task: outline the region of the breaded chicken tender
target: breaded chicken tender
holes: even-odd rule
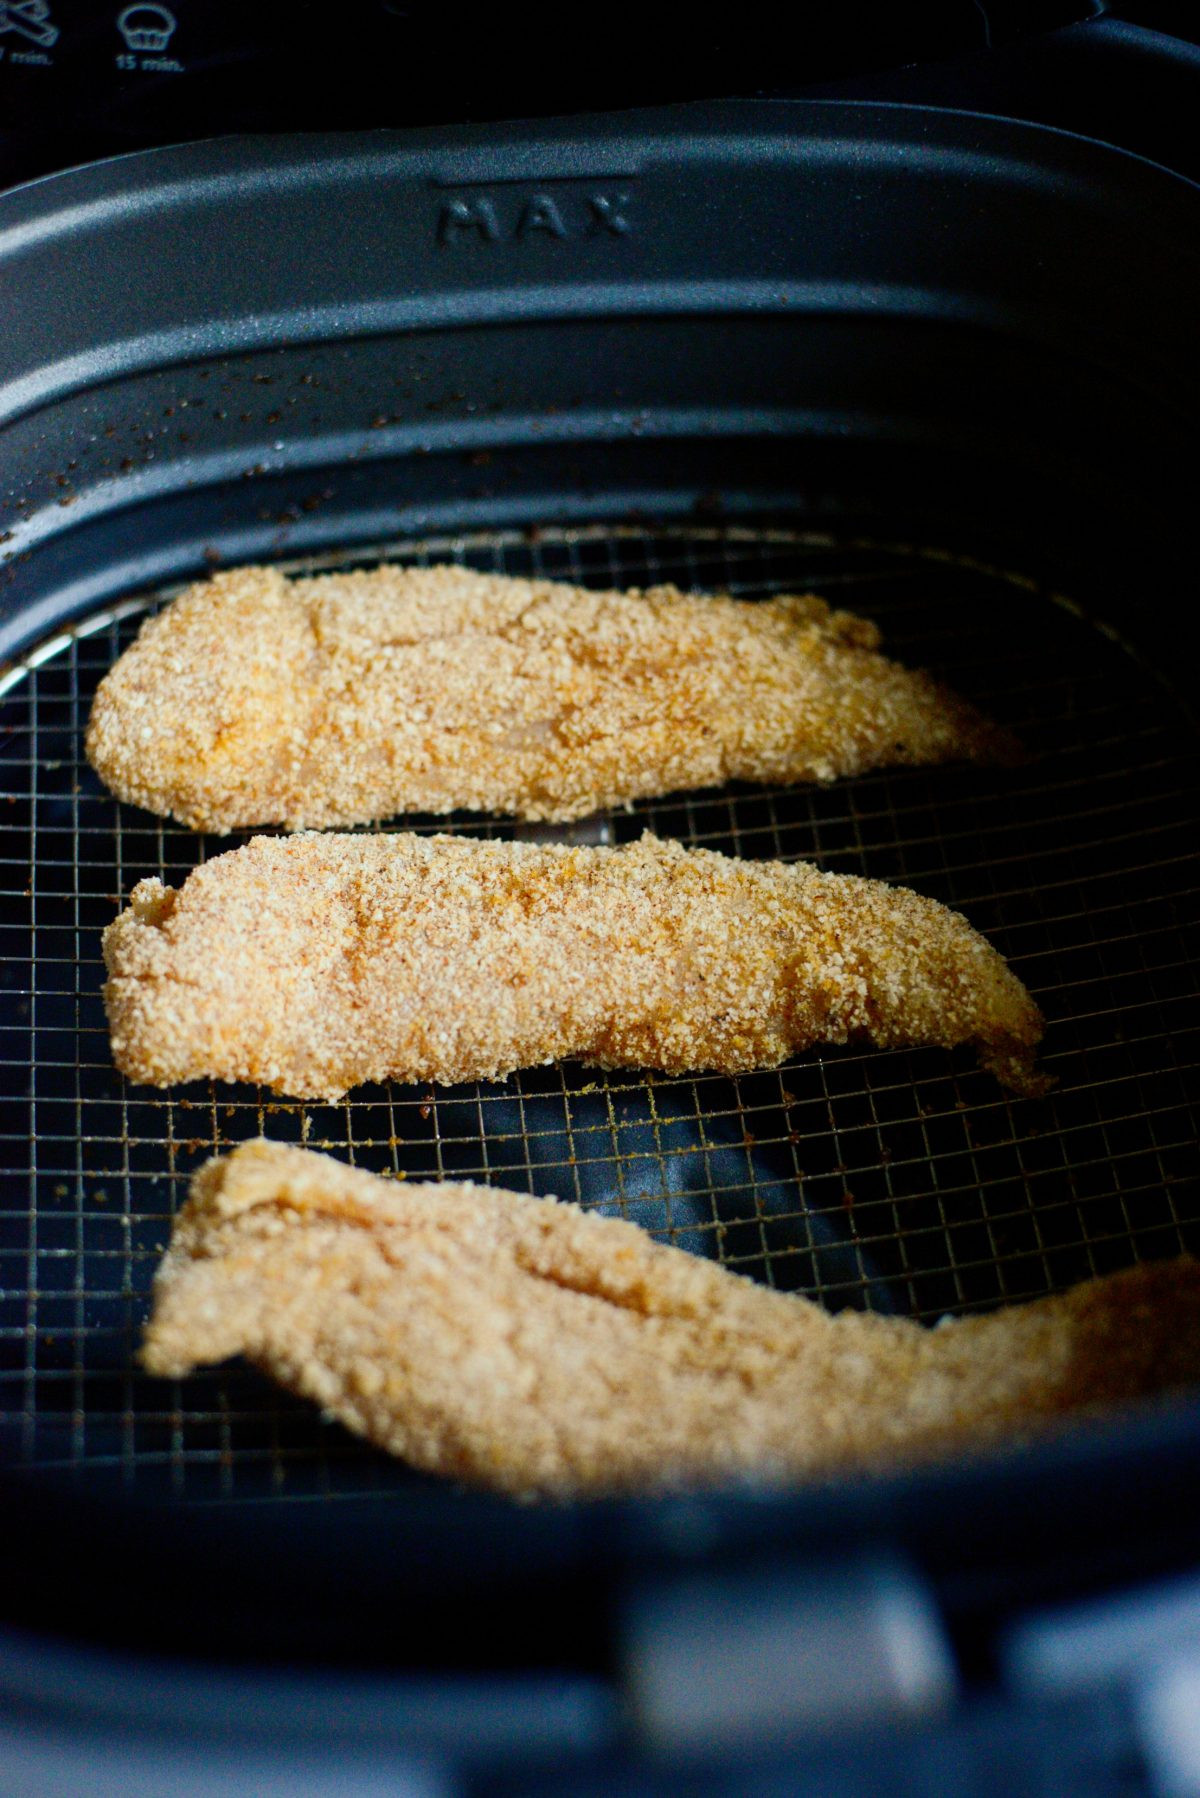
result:
[[[141,1359],[151,1373],[173,1377],[238,1354],[412,1466],[519,1496],[587,1496],[741,1477],[780,1479],[916,1459],[1025,1434],[1056,1419],[1200,1382],[1200,1265],[1189,1259],[1146,1265],[1090,1281],[1065,1294],[928,1329],[912,1321],[845,1311],[833,1317],[807,1298],[775,1292],[677,1249],[656,1244],[636,1226],[555,1202],[467,1184],[397,1185],[300,1149],[256,1142],[199,1170],[158,1274]]]
[[[98,688],[87,734],[87,756],[119,798],[217,834],[275,822],[292,828],[349,825],[407,812],[498,811],[533,820],[568,820],[636,798],[741,779],[761,782],[824,781],[885,764],[1012,759],[1012,740],[926,675],[901,668],[878,653],[875,626],[808,595],[757,603],[686,595],[669,586],[622,594],[478,573],[460,567],[388,568],[291,580],[267,566],[226,572],[188,590],[144,627]]]
[[[1043,1029],[1038,1008],[999,954],[958,914],[908,890],[798,864],[742,861],[646,835],[624,849],[487,841],[452,836],[319,834],[256,839],[195,869],[178,891],[146,879],[105,934],[106,1000],[114,1059],[129,1078],[162,1086],[201,1077],[255,1082],[297,1098],[334,1098],[364,1081],[468,1082],[568,1057],[605,1067],[730,1072],[775,1066],[809,1044],[864,1038],[880,1045],[971,1043],[1000,1080],[1026,1093],[1039,1088],[1032,1060]]]

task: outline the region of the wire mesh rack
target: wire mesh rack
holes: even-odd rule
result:
[[[1020,771],[891,769],[824,789],[735,787],[638,805],[605,821],[618,842],[646,828],[735,855],[797,859],[908,884],[965,912],[1015,966],[1048,1016],[1044,1066],[1058,1081],[1048,1098],[1016,1101],[963,1057],[932,1051],[823,1050],[767,1074],[677,1080],[562,1066],[459,1088],[364,1087],[336,1106],[281,1103],[255,1089],[202,1083],[163,1092],[127,1085],[110,1063],[101,992],[100,932],[142,876],[179,883],[195,863],[240,839],[208,840],[114,801],[81,758],[93,688],[164,593],[128,601],[38,645],[0,679],[0,1451],[28,1466],[69,1468],[200,1499],[333,1496],[391,1489],[415,1478],[238,1363],[175,1384],[142,1376],[134,1359],[153,1272],[191,1175],[204,1158],[258,1133],[319,1148],[376,1172],[412,1178],[469,1177],[575,1200],[753,1277],[824,1301],[931,1318],[1040,1294],[1135,1261],[1200,1247],[1196,1112],[1200,1091],[1200,850],[1194,826],[1197,773],[1193,725],[1164,682],[1111,632],[1028,581],[919,548],[845,542],[787,530],[591,528],[404,541],[376,554],[622,587],[663,581],[750,596],[809,589],[876,617],[899,658],[930,666],[1021,734],[1033,757]],[[504,821],[457,816],[449,827],[488,836],[512,830]],[[446,820],[404,819],[405,828],[447,828]]]

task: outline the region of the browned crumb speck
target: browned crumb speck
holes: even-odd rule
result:
[[[144,628],[98,688],[87,733],[87,756],[119,797],[208,832],[279,822],[293,828],[344,825],[409,812],[496,810],[536,820],[567,820],[643,796],[743,779],[765,782],[825,781],[880,765],[1010,757],[1014,747],[1003,733],[923,673],[906,671],[877,653],[877,628],[812,596],[776,598],[764,603],[686,595],[667,585],[644,592],[600,592],[449,567],[398,568],[289,580],[273,568],[237,569],[191,588]]]
[[[254,840],[195,869],[179,891],[146,879],[105,934],[106,1002],[116,1064],[133,1079],[163,1085],[205,1076],[255,1082],[294,1097],[332,1098],[365,1081],[478,1080],[568,1057],[607,1067],[726,1072],[774,1066],[804,1046],[864,1037],[880,1045],[972,1043],[1001,1080],[1023,1091],[1037,1090],[1032,1061],[1043,1023],[1031,998],[997,952],[958,914],[908,890],[798,864],[740,861],[650,836],[621,849],[483,841],[448,836],[318,834]]]
[[[1056,1418],[1200,1382],[1200,1265],[1188,1259],[1143,1266],[1082,1284],[1066,1294],[927,1329],[913,1322],[851,1312],[830,1316],[810,1300],[769,1290],[682,1251],[656,1244],[637,1227],[555,1202],[466,1184],[397,1186],[304,1150],[255,1142],[199,1171],[158,1275],[142,1358],[150,1372],[171,1377],[238,1353],[411,1465],[517,1495],[583,1495],[743,1476],[782,1478],[912,1459],[1021,1435]]]

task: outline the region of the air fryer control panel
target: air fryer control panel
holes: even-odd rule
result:
[[[0,186],[125,151],[226,133],[395,127],[562,114],[711,97],[801,94],[819,85],[978,55],[1103,12],[1102,0],[940,0],[889,8],[859,0],[810,11],[782,54],[775,7],[753,0],[708,24],[700,11],[681,32],[678,7],[605,8],[586,19],[568,10],[552,24],[543,12],[492,5],[449,6],[425,0],[192,0],[0,0]]]

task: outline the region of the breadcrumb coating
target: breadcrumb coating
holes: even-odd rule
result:
[[[291,581],[273,567],[243,568],[194,586],[147,623],[98,688],[87,733],[87,754],[100,777],[123,799],[211,833],[278,822],[291,828],[348,825],[408,812],[499,811],[534,820],[568,820],[636,798],[741,779],[769,783],[831,779],[885,764],[1012,759],[1012,740],[924,673],[907,671],[878,654],[876,626],[809,595],[756,602],[684,594],[669,586],[621,594],[479,573],[459,567],[384,568]]]
[[[560,1203],[468,1184],[398,1185],[299,1149],[253,1142],[199,1170],[158,1274],[141,1359],[151,1373],[172,1377],[240,1353],[288,1388],[415,1467],[522,1497],[600,1495],[751,1476],[774,1480],[918,1459],[1025,1434],[1056,1419],[1200,1383],[1200,1264],[1188,1259],[1144,1265],[1087,1282],[1066,1293],[928,1329],[912,1321],[846,1311],[832,1317],[809,1299],[770,1290],[683,1251],[656,1244],[635,1226]]]
[[[914,892],[801,864],[743,861],[646,835],[621,849],[406,834],[260,837],[195,869],[178,891],[145,879],[104,935],[105,995],[115,1061],[129,1078],[162,1086],[203,1076],[254,1082],[297,1098],[335,1098],[364,1081],[469,1081],[570,1057],[604,1067],[729,1072],[773,1066],[811,1044],[865,1038],[881,1046],[971,1044],[1000,1080],[1025,1093],[1040,1089],[1032,1064],[1043,1021],[1032,999],[995,950],[959,915]]]

